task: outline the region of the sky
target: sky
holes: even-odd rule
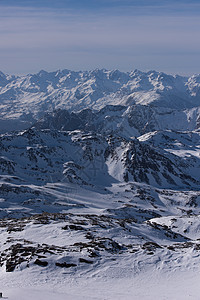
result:
[[[59,69],[88,70],[99,68],[112,69],[118,69],[122,71],[130,71],[136,69],[144,71],[151,70],[161,71],[172,74],[190,75],[200,73],[200,1],[194,0],[187,1],[179,0],[84,0],[0,0],[0,71],[9,74],[20,74],[35,73],[43,69],[47,71],[54,71]]]

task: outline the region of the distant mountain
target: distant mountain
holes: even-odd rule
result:
[[[177,109],[186,109],[200,106],[200,76],[182,77],[177,75],[173,76],[160,72],[153,71],[143,72],[137,70],[125,73],[117,70],[111,71],[98,69],[93,71],[83,71],[77,72],[66,70],[51,72],[41,71],[35,75],[30,74],[22,76],[10,76],[0,73],[0,101],[1,105],[0,114],[1,118],[11,118],[24,117],[31,114],[35,117],[39,117],[45,112],[60,108],[72,111],[78,111],[85,108],[100,109],[107,105],[116,105],[131,106],[136,104]]]
[[[134,105],[129,107],[116,105],[108,105],[98,111],[98,110],[85,109],[78,112],[71,112],[67,110],[58,109],[46,114],[33,124],[34,127],[38,129],[53,129],[69,131],[74,130],[94,131],[94,132],[110,134],[114,133],[126,137],[139,136],[142,134],[154,131],[166,130],[185,131],[198,130],[200,127],[200,107],[184,110],[178,110],[160,107],[156,107],[140,105]]]

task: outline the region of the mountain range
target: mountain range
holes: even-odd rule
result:
[[[0,228],[1,232],[0,259],[2,286],[6,288],[7,273],[11,275],[14,286],[30,286],[34,281],[37,286],[48,283],[51,287],[56,277],[62,291],[66,291],[66,283],[72,278],[81,285],[87,281],[95,285],[97,281],[114,283],[118,278],[126,285],[126,279],[141,276],[141,283],[145,282],[144,275],[153,273],[162,277],[178,270],[184,274],[199,273],[200,226],[200,75],[195,75],[190,77],[174,76],[155,71],[143,72],[137,70],[130,72],[100,70],[75,72],[67,70],[49,72],[42,71],[33,75],[13,76],[0,73]],[[132,299],[133,287],[130,292],[125,299]]]
[[[93,71],[83,71],[77,72],[66,70],[51,72],[40,71],[39,73],[32,75],[16,76],[6,75],[0,72],[0,99],[1,103],[0,112],[0,120],[3,126],[7,128],[9,123],[13,130],[16,126],[16,120],[21,122],[22,127],[36,119],[40,118],[44,113],[53,111],[59,109],[66,109],[70,112],[79,112],[84,109],[100,110],[108,105],[130,107],[134,110],[139,105],[141,110],[147,107],[150,109],[149,114],[159,114],[159,109],[161,115],[177,113],[179,118],[186,119],[190,125],[192,120],[199,117],[200,76],[183,77],[176,75],[174,76],[161,73],[155,71],[143,72],[137,70],[125,73],[117,70],[111,71],[97,69]]]

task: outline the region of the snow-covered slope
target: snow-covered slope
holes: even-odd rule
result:
[[[1,261],[8,272],[17,268],[26,268],[27,262],[31,267],[34,259],[36,264],[42,265],[63,264],[72,267],[78,266],[76,255],[70,255],[70,259],[64,259],[62,252],[84,252],[83,264],[99,264],[99,260],[89,258],[94,256],[104,260],[104,253],[134,253],[140,249],[154,253],[154,249],[164,249],[169,246],[182,247],[191,239],[184,230],[174,228],[164,221],[170,218],[178,218],[189,224],[186,217],[192,214],[200,215],[200,193],[198,189],[200,180],[200,175],[198,171],[200,162],[200,136],[198,132],[178,132],[168,131],[148,133],[137,138],[126,138],[116,135],[106,135],[98,133],[84,132],[80,130],[64,131],[32,128],[21,132],[1,135],[0,143],[1,147],[1,176],[0,180],[1,218],[19,218],[19,220],[2,220],[1,224],[3,233],[8,226],[7,232],[15,232],[11,242],[2,241],[3,249]],[[28,251],[23,260],[17,258],[11,263],[9,257],[14,255],[12,251],[19,251],[20,253]],[[55,257],[47,257],[41,262],[37,261],[44,251],[55,252]],[[40,230],[44,230],[41,241],[37,237],[34,223],[42,225]],[[73,230],[78,233],[76,238],[61,238],[61,233],[65,232],[67,236]],[[48,231],[62,230],[55,235],[54,245],[59,248],[52,249],[52,236]],[[29,236],[29,248],[25,246],[24,242],[18,231],[22,232],[24,238]],[[191,247],[200,247],[197,240],[192,235]],[[50,224],[49,229],[41,224]],[[45,249],[41,242],[45,242]],[[33,253],[29,259],[29,252]],[[199,219],[196,220],[195,229]],[[25,232],[30,229],[32,233]],[[41,244],[41,248],[35,245]],[[44,239],[46,233],[48,238]],[[62,239],[57,239],[57,235]]]
[[[191,299],[193,289],[186,290],[185,282],[191,282],[191,275],[197,279],[199,274],[200,228],[200,97],[200,76],[184,77],[167,75],[153,71],[145,73],[138,71],[127,73],[116,71],[97,70],[89,72],[74,72],[65,70],[51,73],[42,71],[35,75],[19,76],[7,76],[0,72],[0,112],[1,116],[0,155],[0,273],[1,288],[10,299],[55,299],[120,299]],[[180,276],[181,293],[176,292],[173,283]],[[163,294],[165,282],[170,282],[174,289],[168,289],[169,295]],[[193,299],[198,299],[198,290],[195,290]],[[42,289],[48,290],[42,293]]]

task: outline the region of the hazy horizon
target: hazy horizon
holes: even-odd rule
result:
[[[117,70],[124,73],[128,73],[132,72],[136,70],[140,71],[144,73],[153,72],[157,72],[167,74],[167,75],[187,77],[196,76],[200,75],[200,71],[199,73],[183,74],[185,73],[165,72],[163,70],[149,69],[143,70],[136,68],[134,68],[129,70],[115,69],[117,68],[109,69],[105,68],[101,67],[103,68],[84,69],[74,69],[68,68],[50,69],[39,69],[34,72],[18,73],[11,73],[5,72],[1,70],[0,71],[1,72],[5,75],[12,76],[24,76],[37,74],[42,71],[49,72],[47,73],[52,73],[60,71],[67,70],[74,72],[88,72],[96,70],[100,70],[113,71]]]
[[[19,74],[36,73],[40,70],[52,71],[60,69],[80,70],[107,69],[118,69],[122,71],[130,71],[136,69],[144,71],[153,70],[160,71],[170,74],[176,74],[188,76],[200,73],[200,62],[199,58],[200,48],[199,32],[200,28],[200,3],[194,0],[189,3],[183,0],[179,1],[135,0],[114,0],[100,1],[60,0],[56,1],[46,0],[25,1],[1,0],[0,5],[0,71],[9,74]]]

